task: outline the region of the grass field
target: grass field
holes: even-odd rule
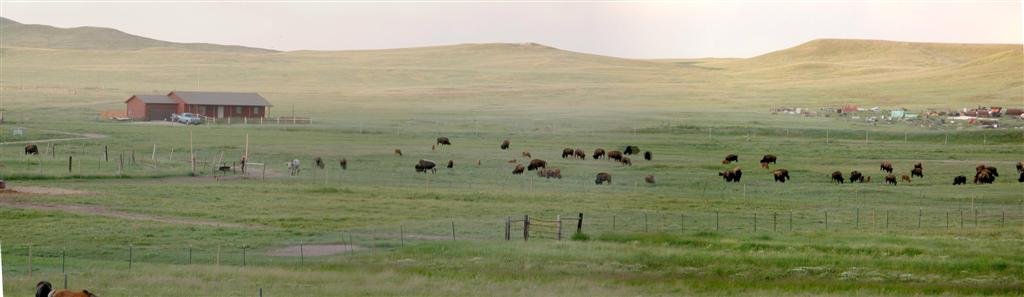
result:
[[[491,44],[354,52],[283,52],[35,48],[8,45],[2,48],[5,120],[0,149],[0,178],[22,193],[0,193],[0,223],[5,295],[29,295],[40,279],[94,291],[103,296],[257,296],[357,295],[496,295],[621,296],[630,295],[825,296],[1024,295],[1024,183],[1017,183],[1013,165],[1024,157],[1024,131],[1020,129],[930,128],[900,123],[874,125],[836,118],[771,115],[774,106],[818,107],[846,103],[925,109],[984,105],[1023,106],[1020,45],[954,45],[822,40],[752,59],[630,60],[567,52],[535,44]],[[119,109],[130,94],[192,89],[258,91],[275,104],[271,114],[313,116],[312,125],[170,125],[98,121],[99,110]],[[655,154],[651,162],[635,156],[631,167],[604,160],[560,159],[562,147],[619,150],[631,144]],[[583,234],[574,236],[575,221],[566,220],[564,241],[555,241],[552,227],[538,221],[531,240],[523,242],[521,225],[512,227],[512,241],[504,241],[505,219],[573,217],[584,213]],[[530,173],[513,177],[511,159],[524,163],[523,150],[562,169],[563,179],[547,180]],[[252,165],[249,178],[213,177],[212,162],[239,160],[248,142]],[[923,162],[926,177],[893,186],[882,183],[879,162],[891,159],[898,174],[908,174],[913,162]],[[952,186],[953,176],[971,176],[979,162],[1000,168],[996,184]],[[756,161],[769,152],[793,175],[790,183],[775,183]],[[871,184],[834,184],[828,174],[858,170],[872,177]],[[412,167],[420,158],[456,164],[432,174],[416,174]],[[745,172],[741,183],[725,184],[716,173],[738,166]],[[299,158],[304,166],[299,176],[289,176],[283,162]],[[199,166],[193,178],[188,161],[190,132]],[[38,142],[41,156],[23,156],[23,142]],[[430,147],[438,136],[450,137],[454,145],[434,151]],[[594,185],[596,172],[611,173],[611,185]],[[741,156],[737,165],[719,163],[729,152]],[[314,156],[328,160],[324,171],[311,167]],[[11,138],[13,127],[25,128],[25,136]],[[504,138],[513,143],[507,152],[497,148]],[[343,157],[350,163],[343,172],[336,163]],[[656,176],[655,186],[642,182],[648,174]],[[1021,126],[1021,122],[1004,119],[1004,126]]]

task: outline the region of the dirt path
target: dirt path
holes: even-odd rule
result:
[[[46,204],[18,201],[12,198],[18,194],[5,194],[0,196],[0,207],[6,207],[22,209],[52,211],[60,211],[77,214],[109,217],[113,218],[156,222],[172,224],[191,225],[235,228],[261,228],[257,226],[197,219],[169,217],[112,210],[105,207],[99,206],[60,204]]]
[[[312,244],[310,245],[296,245],[284,247],[269,251],[265,254],[269,256],[287,257],[310,256],[325,256],[339,254],[347,252],[362,251],[368,249],[359,245],[337,244]]]
[[[66,141],[81,140],[96,139],[100,139],[108,137],[107,135],[92,133],[76,133],[66,132],[52,131],[55,132],[61,133],[63,134],[77,136],[75,137],[34,140],[7,142],[0,143],[0,145],[15,144],[42,143],[57,142]]]

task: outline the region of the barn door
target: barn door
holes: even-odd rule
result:
[[[217,106],[217,118],[224,118],[224,106]]]

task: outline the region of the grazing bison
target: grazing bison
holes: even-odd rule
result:
[[[561,172],[559,168],[545,168],[537,171],[538,176],[548,178],[548,179],[552,178],[561,179],[562,177]]]
[[[891,174],[893,170],[893,166],[891,162],[889,161],[883,161],[880,165],[880,170]]]
[[[298,159],[294,159],[289,162],[286,162],[286,165],[288,168],[291,176],[295,176],[298,175],[301,170],[300,166],[300,162]]]
[[[530,152],[524,150],[521,154],[523,157],[530,158],[532,158],[532,154],[531,156]]]
[[[574,150],[571,148],[564,148],[561,156],[563,159],[574,156]]]
[[[655,179],[654,175],[648,175],[644,177],[645,182],[649,184],[655,184]]]
[[[594,152],[592,157],[596,160],[601,158],[605,156],[605,150],[604,150],[601,148],[597,148]]]
[[[994,167],[987,167],[983,165],[979,165],[974,181],[975,184],[989,184],[993,183],[995,179],[998,175],[989,169],[994,169]]]
[[[515,175],[519,175],[523,173],[525,169],[525,167],[521,164],[516,164],[514,168],[513,173]]]
[[[897,180],[896,176],[892,174],[889,174],[885,176],[885,182],[889,184],[895,185],[897,184]]]
[[[436,145],[451,145],[450,139],[446,137],[438,137],[436,140]]]
[[[77,291],[73,291],[65,289],[60,289],[54,290],[51,283],[46,281],[42,281],[37,284],[35,294],[34,296],[39,297],[96,297],[97,295],[87,290]]]
[[[38,147],[34,144],[29,144],[24,147],[24,154],[27,155],[37,155],[39,154],[38,149]]]
[[[399,149],[394,149],[394,154],[398,156],[402,156],[403,155],[401,150]]]
[[[775,182],[785,183],[786,181],[790,179],[789,175],[788,170],[784,169],[777,169],[772,172],[774,179]]]
[[[448,160],[447,166],[446,167],[450,169],[454,167],[454,163],[453,160]]]
[[[844,184],[845,182],[845,180],[841,172],[839,171],[834,171],[831,175],[832,180],[837,183]],[[852,175],[851,177],[851,183],[852,181]]]
[[[436,163],[432,161],[428,160],[420,159],[416,165],[414,167],[416,171],[417,172],[422,173],[426,173],[427,171],[431,171],[432,173],[436,173],[437,169],[436,168]]]
[[[314,164],[317,168],[322,169],[324,169],[325,168],[325,164],[322,158],[320,157],[316,157],[314,160]]]
[[[850,183],[857,182],[863,183],[864,181],[864,177],[861,172],[855,170],[850,173]]]
[[[916,168],[912,169],[911,174],[912,177],[919,177],[923,178],[923,168],[918,167],[914,167]]]
[[[574,156],[579,159],[581,160],[585,160],[586,158],[586,152],[583,150],[579,148],[578,148],[574,150]]]
[[[648,161],[651,161],[653,157],[653,155],[651,151],[645,151],[644,154],[644,159]]]
[[[740,168],[738,167],[735,168],[731,170],[727,170],[719,173],[719,176],[723,177],[723,179],[727,182],[740,182],[742,176],[742,172]]]
[[[606,154],[609,159],[621,162],[621,161],[623,157],[623,153],[619,151],[610,151]]]
[[[510,145],[510,141],[508,139],[504,139],[506,140],[503,140],[500,146],[501,151],[502,150],[506,150],[508,149]]]
[[[339,161],[339,164],[342,170],[346,170],[347,168],[347,159],[343,158]]]
[[[966,176],[961,175],[956,177],[955,177],[953,181],[953,185],[962,185],[966,184],[967,180]]]
[[[605,172],[601,172],[596,175],[595,184],[602,185],[600,184],[606,183],[610,184],[611,182],[611,175]]]
[[[729,154],[723,159],[722,164],[729,164],[734,162],[738,162],[738,156],[734,154]]]
[[[904,181],[908,183],[911,183],[911,177],[907,175],[901,175],[901,181]]]
[[[761,167],[765,169],[769,169],[769,163],[775,164],[777,161],[777,157],[771,154],[766,154],[768,155],[764,155],[760,161]]]
[[[1024,161],[1018,161],[1016,165],[1016,168],[1019,173],[1024,173]]]
[[[624,165],[630,166],[632,165],[631,161],[629,157],[623,157],[620,161],[620,163]]]
[[[623,153],[627,155],[639,154],[641,152],[638,146],[627,145],[624,150]]]
[[[547,162],[543,160],[539,159],[532,159],[529,164],[528,167],[528,171],[532,171],[539,168],[546,168],[547,164]]]
[[[991,166],[987,166],[983,164],[981,164],[976,167],[976,172],[980,172],[984,170],[987,170],[994,177],[998,177],[998,172],[996,168],[996,167]]]
[[[1019,172],[1019,175],[1018,182],[1024,183],[1024,171],[1020,171],[1022,172]]]

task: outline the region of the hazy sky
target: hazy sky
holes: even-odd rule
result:
[[[682,3],[653,2],[609,3],[568,3],[564,2],[528,3],[407,2],[401,3],[343,3],[319,1],[291,2],[222,2],[218,3],[172,2],[128,3],[116,1],[85,3],[63,2],[16,2],[0,0],[0,15],[25,23],[37,23],[61,27],[90,26],[110,27],[134,34],[168,41],[234,44],[283,50],[311,49],[328,50],[391,48],[466,43],[507,42],[536,42],[568,50],[623,57],[645,58],[716,57],[748,57],[796,45],[817,38],[845,38],[974,43],[1022,43],[1022,7],[1020,1],[757,1],[734,2],[693,1]]]

